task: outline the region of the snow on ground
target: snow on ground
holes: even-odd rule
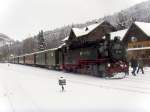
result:
[[[10,66],[7,64],[0,64],[0,112],[134,112],[150,112],[150,78],[149,71],[150,73],[150,68],[145,68],[145,74],[139,74],[137,77],[130,75],[123,79],[104,79],[90,76],[73,74],[74,73],[69,73],[54,71],[49,70],[40,68],[21,65],[10,64]],[[67,84],[65,88],[65,92],[61,92],[61,88],[58,84],[58,78],[62,76],[67,79]]]

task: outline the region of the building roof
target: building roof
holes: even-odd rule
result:
[[[83,28],[72,28],[72,30],[74,33],[76,37],[80,37],[88,34],[91,32],[103,23],[105,21],[101,21],[103,22],[93,24],[85,27]]]
[[[61,48],[67,44],[64,43],[59,46],[55,48],[48,49],[41,51],[36,52],[33,54],[37,54],[45,52],[57,50]]]
[[[123,29],[125,30],[120,30],[115,32],[111,32],[110,35],[112,41],[116,36],[121,38],[119,39],[122,41],[124,37],[128,30],[129,29]],[[106,36],[102,37],[105,38],[105,37]]]
[[[68,40],[69,38],[69,36],[66,37],[62,40],[60,41],[64,42]]]
[[[55,48],[43,50],[44,51],[39,51],[31,53],[29,53],[19,56],[15,56],[18,57],[29,56],[30,55],[39,54],[45,52],[57,50],[61,48],[67,44],[64,43],[59,46]]]
[[[146,33],[149,37],[150,35],[150,23],[140,22],[135,22],[135,26],[136,24],[144,33],[145,31],[145,35]]]
[[[112,40],[117,36],[119,36],[121,41],[122,40],[123,40],[124,37],[128,30],[129,29],[123,29],[125,30],[121,30],[114,32],[110,33],[111,39]]]

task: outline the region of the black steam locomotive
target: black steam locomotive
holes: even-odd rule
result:
[[[100,41],[88,42],[80,43],[79,41],[77,42],[73,42],[69,45],[67,46],[65,51],[63,51],[64,56],[64,60],[63,69],[70,72],[77,72],[85,74],[88,74],[96,76],[104,77],[109,76],[107,77],[112,77],[118,73],[120,73],[122,72],[126,74],[128,73],[128,66],[126,54],[126,49],[122,42],[120,41],[118,37],[116,37],[112,40],[110,39],[110,35],[108,34],[106,34],[105,39],[99,40]]]

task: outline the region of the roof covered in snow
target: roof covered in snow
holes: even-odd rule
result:
[[[150,36],[150,23],[140,22],[135,22],[135,26],[136,25],[144,32],[149,36]]]
[[[111,38],[112,41],[116,36],[121,38],[119,39],[122,40],[123,40],[124,37],[128,30],[129,29],[123,29],[125,30],[120,30],[115,32],[111,32],[110,34]],[[106,36],[102,37],[105,38],[105,37]]]
[[[67,41],[69,38],[69,36],[66,37],[62,40],[60,40],[64,42]]]
[[[91,32],[103,23],[105,21],[101,21],[103,22],[93,24],[85,27],[83,28],[72,28],[72,30],[76,36],[76,37],[80,37],[88,34]]]
[[[44,51],[35,52],[35,54],[43,53],[44,52],[53,51],[57,50],[61,48],[65,45],[67,44],[64,43],[59,46],[55,48],[43,50]]]
[[[59,46],[55,48],[43,50],[44,51],[39,51],[32,53],[27,54],[19,56],[15,56],[17,57],[21,57],[31,55],[37,54],[45,52],[57,50],[61,48],[67,44],[64,43]]]
[[[123,29],[125,30],[121,30],[114,32],[110,33],[112,41],[114,38],[114,37],[119,36],[121,41],[122,40],[123,40],[124,37],[128,30],[129,29]]]

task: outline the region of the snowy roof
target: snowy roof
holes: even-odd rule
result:
[[[26,54],[19,56],[17,57],[29,56],[30,55],[34,55],[36,53],[30,53]]]
[[[62,44],[56,48],[49,49],[41,51],[36,52],[23,55],[19,56],[15,56],[17,57],[21,57],[31,55],[37,54],[50,51],[56,50],[61,48],[67,44],[64,43]]]
[[[121,30],[114,32],[110,33],[110,35],[112,40],[115,38],[113,37],[119,36],[121,41],[122,40],[123,40],[124,37],[128,30],[129,29],[123,29],[125,30]]]
[[[127,49],[127,51],[131,51],[138,50],[145,50],[150,49],[150,47],[142,47],[140,48],[131,48]]]
[[[150,23],[140,22],[135,22],[136,25],[149,36],[150,36]]]
[[[59,45],[57,49],[61,48],[67,44],[65,43],[61,44],[60,47]]]
[[[51,50],[56,50],[61,48],[67,44],[65,43],[64,43],[59,46],[58,47],[47,50],[43,51],[45,52]]]
[[[83,28],[72,28],[73,31],[76,36],[76,37],[80,37],[88,34],[100,25],[105,21],[101,21],[103,22],[93,24],[85,27]]]
[[[65,37],[62,41],[64,42],[68,40],[69,38],[69,36]]]
[[[112,41],[116,36],[119,36],[121,41],[122,40],[123,40],[124,37],[128,30],[129,29],[123,29],[125,30],[120,30],[115,32],[111,32],[110,34],[111,38]],[[105,36],[102,37],[105,38]]]

